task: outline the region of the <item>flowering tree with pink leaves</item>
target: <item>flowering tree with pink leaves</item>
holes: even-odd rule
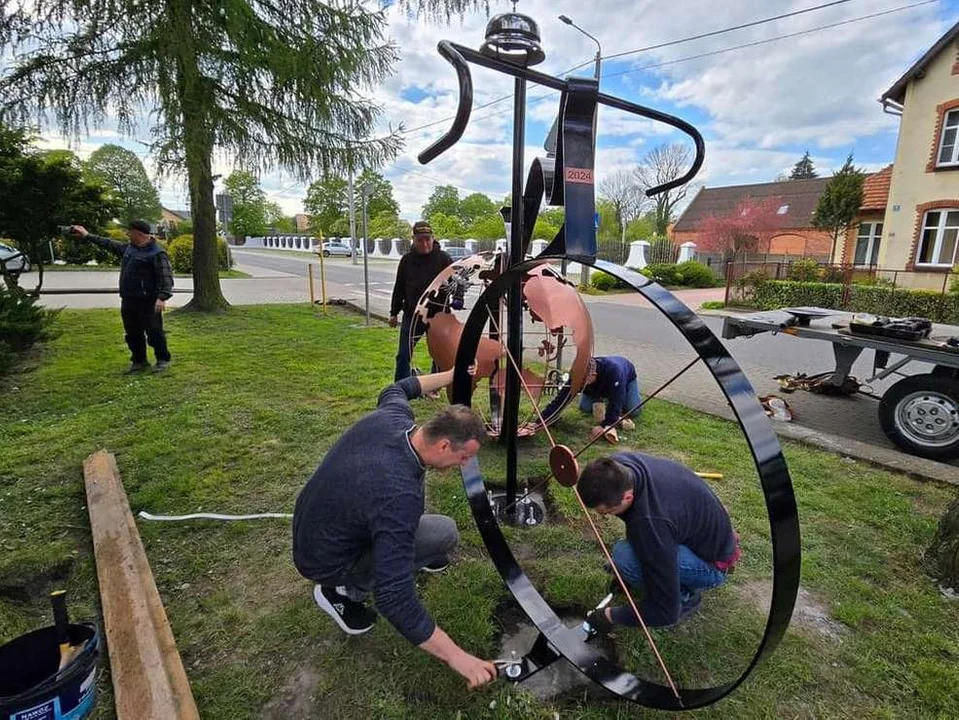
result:
[[[747,196],[738,202],[731,212],[721,215],[710,215],[702,221],[696,240],[701,252],[723,252],[724,261],[734,260],[742,253],[768,250],[769,241],[781,227],[784,217],[778,211],[782,204],[780,197],[755,198]]]

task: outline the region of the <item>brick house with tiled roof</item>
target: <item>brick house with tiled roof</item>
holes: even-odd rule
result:
[[[959,260],[959,23],[956,23],[880,97],[884,111],[901,116],[896,153],[884,216],[878,263],[883,268],[913,270],[904,281],[912,285],[940,289],[944,284],[944,276]]]
[[[691,241],[698,244],[697,238],[708,217],[722,217],[734,212],[739,204],[747,198],[758,200],[775,197],[779,202],[777,226],[769,232],[765,247],[758,248],[759,252],[774,255],[805,256],[826,260],[833,244],[829,232],[812,227],[812,218],[819,199],[829,178],[807,179],[701,189],[683,213],[672,229],[672,239],[676,245]]]

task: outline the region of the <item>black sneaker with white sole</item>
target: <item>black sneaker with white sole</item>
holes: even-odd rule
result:
[[[318,606],[331,616],[340,628],[348,634],[353,635],[361,634],[370,630],[376,621],[377,613],[361,602],[354,601],[349,598],[342,587],[325,587],[317,584],[314,589],[314,598]]]

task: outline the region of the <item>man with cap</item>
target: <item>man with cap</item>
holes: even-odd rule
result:
[[[396,328],[399,312],[403,312],[394,377],[395,383],[409,376],[412,349],[426,330],[420,322],[414,322],[413,314],[420,297],[438,273],[452,263],[450,256],[436,245],[430,224],[422,219],[413,225],[413,241],[410,250],[400,260],[392,294],[389,325]]]
[[[134,220],[128,224],[127,232],[130,242],[124,243],[89,233],[83,226],[75,225],[71,227],[71,234],[88,240],[121,258],[119,285],[121,300],[121,312],[126,342],[131,352],[131,365],[126,374],[140,373],[149,369],[146,346],[147,342],[153,348],[156,359],[156,372],[167,370],[171,359],[163,329],[162,316],[167,301],[172,297],[173,281],[172,269],[167,253],[151,234],[151,226],[145,220]]]

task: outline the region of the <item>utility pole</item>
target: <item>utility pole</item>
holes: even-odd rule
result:
[[[368,227],[367,212],[368,202],[373,190],[372,186],[368,184],[364,184],[361,188],[362,198],[362,216],[363,238],[363,258],[365,297],[366,325],[370,326],[370,299],[369,290],[368,257],[367,247]]]
[[[354,191],[354,184],[353,171],[351,167],[349,175],[348,193],[349,197],[349,216],[351,247],[351,256],[353,265],[357,265],[357,255],[356,251],[357,243],[355,222]]]

